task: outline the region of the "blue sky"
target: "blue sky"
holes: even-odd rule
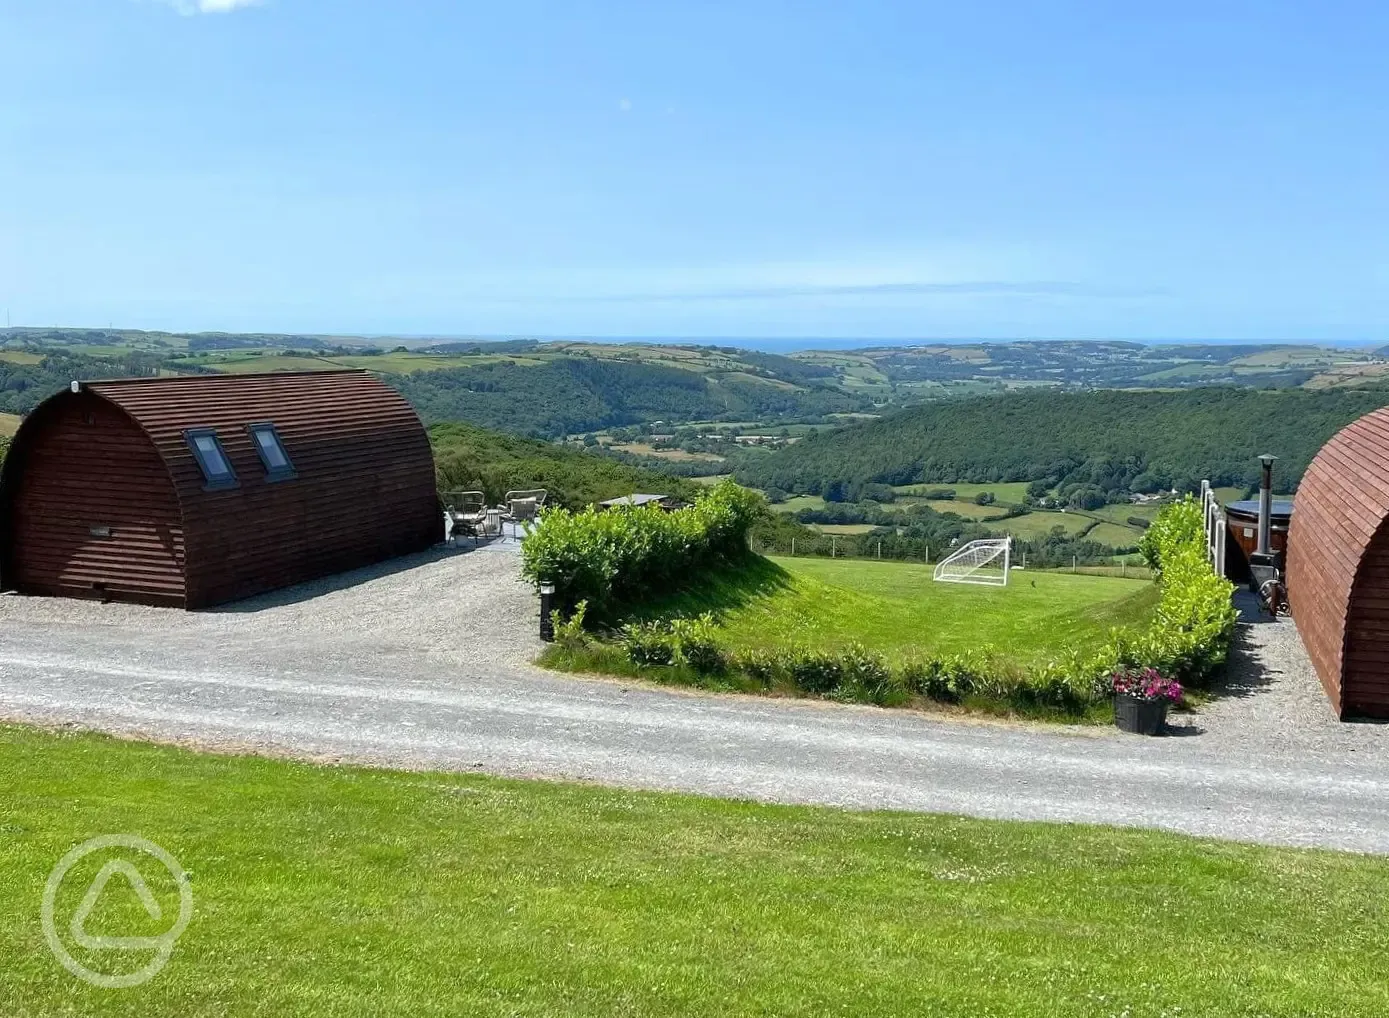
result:
[[[938,3],[917,2],[485,3],[444,0],[0,0],[0,297],[16,324],[457,335],[1264,338],[1389,341],[1389,8],[1381,3]]]

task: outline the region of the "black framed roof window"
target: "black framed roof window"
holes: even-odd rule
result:
[[[198,428],[185,431],[185,438],[204,476],[206,483],[203,490],[214,490],[237,487],[239,482],[215,430],[210,428]]]
[[[296,472],[285,450],[277,429],[272,423],[264,422],[247,426],[255,448],[266,470],[267,480],[273,481],[289,479],[296,476]]]

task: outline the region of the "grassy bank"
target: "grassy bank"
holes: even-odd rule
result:
[[[1389,887],[1389,861],[1371,857],[1223,844],[1152,832],[762,805],[468,776],[321,768],[262,759],[217,757],[100,738],[0,728],[0,887],[0,995],[7,1018],[71,1015],[481,1016],[782,1014],[1083,1016],[1378,1015],[1389,1012],[1389,981],[1379,963],[1389,946],[1382,902]],[[49,955],[38,920],[44,881],[62,853],[93,835],[133,831],[165,847],[191,873],[195,915],[162,973],[138,989],[97,990],[75,980]],[[116,917],[96,911],[91,929]]]
[[[1111,627],[1140,625],[1149,618],[1159,595],[1149,580],[1015,571],[1007,588],[933,582],[933,567],[910,563],[800,558],[754,559],[737,569],[715,572],[694,587],[639,606],[637,616],[656,617],[715,611],[721,640],[734,649],[793,643],[831,650],[855,642],[894,658],[913,650],[931,654],[962,653],[991,644],[1021,665],[1043,660],[1067,648],[1100,643]]]

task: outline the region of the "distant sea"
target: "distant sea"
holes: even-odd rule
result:
[[[556,335],[432,336],[367,337],[372,338],[404,338],[417,342],[509,341],[531,339],[543,342],[563,341],[618,344],[629,343],[663,345],[705,345],[733,347],[772,353],[784,353],[808,350],[835,350],[932,345],[1002,344],[1024,342],[1133,342],[1148,346],[1187,345],[1254,346],[1280,345],[1352,348],[1383,345],[1383,340],[1275,339],[1228,339],[1182,338],[1134,340],[1121,337],[1095,337],[1084,339],[1057,337],[981,338],[959,337],[952,338],[924,337],[920,338],[784,337],[564,336]]]

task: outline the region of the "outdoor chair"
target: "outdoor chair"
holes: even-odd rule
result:
[[[545,503],[547,493],[545,489],[509,490],[505,496],[502,515],[503,520],[512,523],[514,527],[522,527],[534,522]]]
[[[473,538],[475,543],[480,536],[486,516],[486,502],[485,493],[478,491],[451,491],[443,493],[443,499],[451,526],[449,537],[451,543],[456,544],[457,537],[464,536]]]

